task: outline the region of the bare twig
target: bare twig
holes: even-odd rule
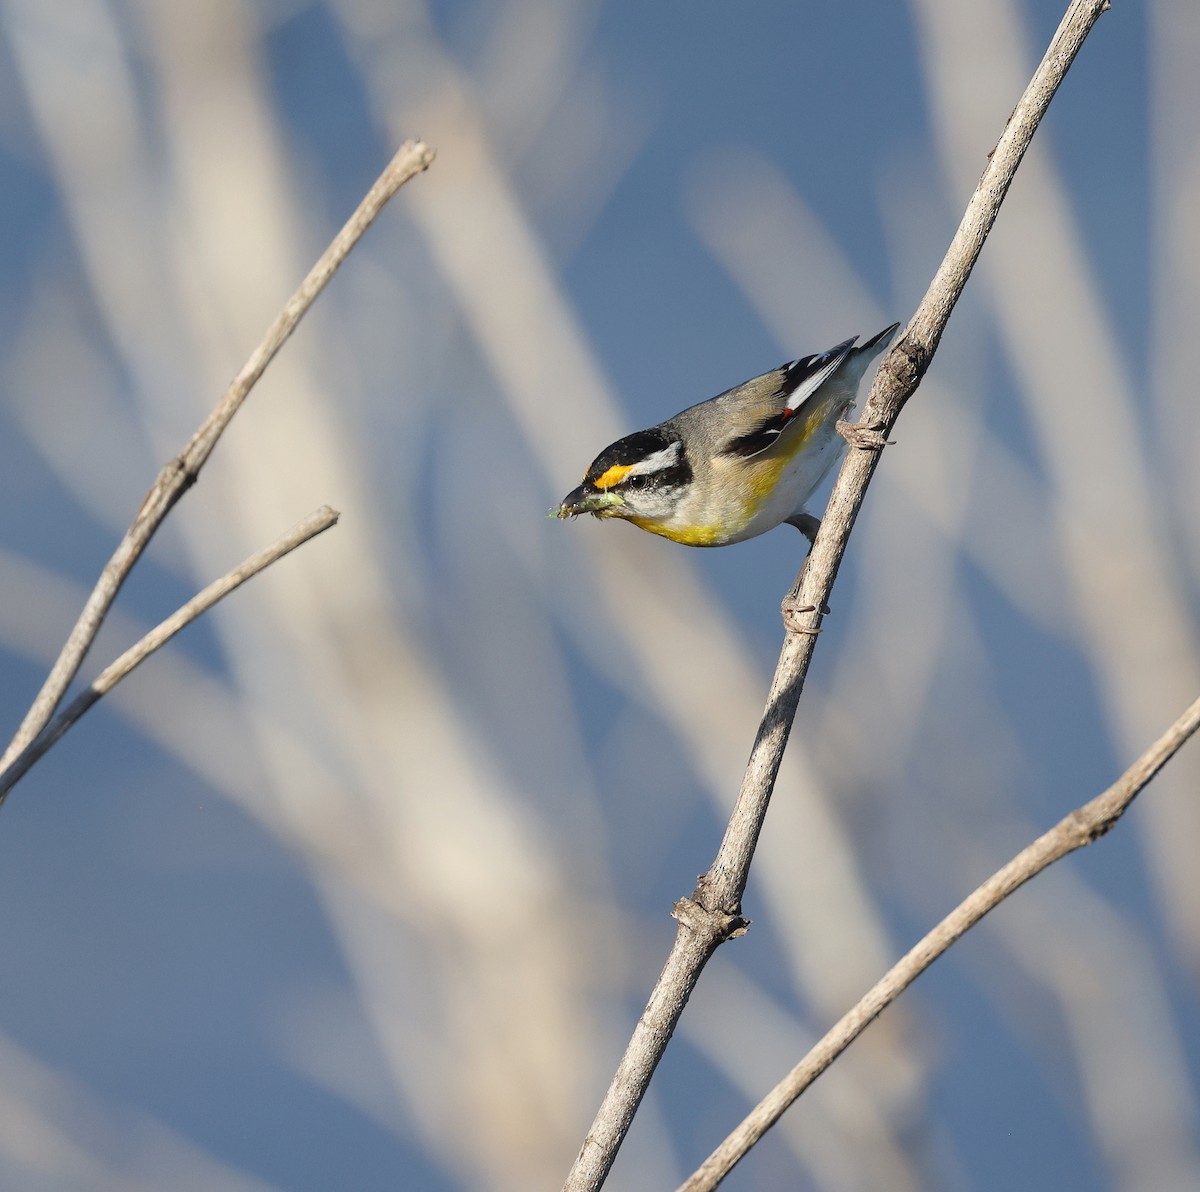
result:
[[[885,1008],[970,928],[1018,888],[1063,857],[1098,840],[1114,826],[1140,792],[1200,726],[1200,698],[1109,788],[1065,817],[1058,824],[1029,845],[979,887],[897,962],[774,1088],[681,1187],[677,1192],[707,1192],[716,1187],[756,1142]]]
[[[889,431],[928,367],[956,301],[969,276],[1034,132],[1085,38],[1110,0],[1073,0],[1041,63],[1009,118],[938,271],[907,328],[881,364],[810,555],[789,603],[794,611],[784,619],[788,629],[740,791],[717,856],[691,896],[675,905],[678,928],[673,947],[564,1187],[564,1192],[598,1189],[603,1184],[653,1074],[707,960],[721,943],[745,931],[741,898],[816,641],[821,619],[856,517]]]
[[[0,775],[0,805],[14,786],[75,722],[142,662],[186,626],[211,608],[229,593],[299,546],[336,524],[340,514],[326,505],[303,520],[270,546],[260,551],[207,587],[147,634],[102,671],[92,684],[58,713]]]
[[[51,671],[0,761],[1,772],[46,726],[74,678],[122,584],[170,509],[194,482],[224,430],[309,307],[390,198],[403,184],[430,166],[435,151],[418,140],[404,143],[272,324],[261,341],[214,408],[180,453],[163,468],[111,559],[107,563]]]

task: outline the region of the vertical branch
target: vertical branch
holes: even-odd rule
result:
[[[858,425],[846,430],[852,447],[840,471],[812,551],[799,580],[788,629],[737,801],[715,860],[691,897],[676,904],[677,932],[673,947],[564,1187],[564,1192],[600,1189],[706,961],[721,943],[746,929],[740,914],[742,896],[812,655],[821,619],[854,523],[890,429],[927,370],[952,311],[992,227],[1016,171],[1053,96],[1095,22],[1109,6],[1109,0],[1072,0],[1050,46],[1009,118],[935,277],[899,341],[882,361]]]

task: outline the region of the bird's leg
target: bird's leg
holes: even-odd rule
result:
[[[820,526],[820,520],[807,512],[802,512],[788,519],[788,523],[798,528],[808,541],[810,551],[815,543],[815,539]]]
[[[810,604],[800,605],[799,594],[808,563],[808,557],[806,556],[793,586],[781,604],[781,612],[787,632],[800,632],[812,634],[818,631],[799,623],[800,615],[814,610],[815,606]],[[810,553],[820,526],[819,518],[803,512],[788,519],[788,523],[798,528],[808,541]],[[826,606],[822,611],[822,616],[830,610]]]

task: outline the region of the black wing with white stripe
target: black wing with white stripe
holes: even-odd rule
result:
[[[845,360],[857,340],[857,335],[824,352],[804,357],[782,367],[778,397],[784,400],[782,408],[751,431],[732,440],[723,449],[724,453],[748,458],[767,450],[778,438],[790,420],[807,400],[832,376]]]

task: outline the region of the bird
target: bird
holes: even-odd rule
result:
[[[857,335],[821,353],[805,356],[753,378],[649,428],[625,436],[604,449],[589,466],[581,482],[549,515],[566,520],[588,512],[600,519],[617,518],[674,542],[697,547],[717,547],[747,540],[787,522],[799,529],[812,544],[820,521],[805,510],[805,503],[847,448],[837,425],[855,404],[860,383],[870,363],[886,349],[899,325],[895,323],[857,347]]]

